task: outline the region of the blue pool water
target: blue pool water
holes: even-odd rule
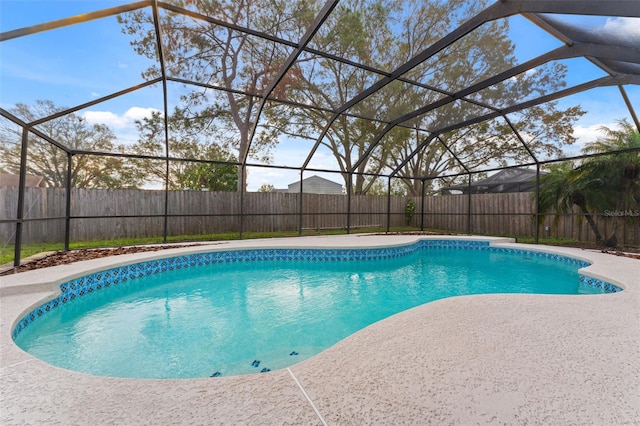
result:
[[[15,342],[26,351],[52,365],[97,375],[137,378],[180,378],[211,377],[263,372],[286,367],[316,354],[368,325],[394,314],[431,301],[453,296],[486,293],[534,293],[559,294],[601,293],[602,290],[580,284],[577,264],[534,256],[527,252],[507,252],[454,248],[424,248],[402,256],[378,260],[336,261],[268,260],[256,262],[219,263],[176,270],[134,279],[84,296],[51,311],[15,335]]]

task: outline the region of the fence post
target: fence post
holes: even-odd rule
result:
[[[352,181],[353,175],[350,171],[348,175],[347,188],[347,234],[350,234],[351,224],[351,207],[352,185]]]
[[[536,165],[536,195],[535,218],[535,244],[539,244],[539,230],[540,226],[539,219],[539,214],[540,192],[540,165],[538,162]]]
[[[71,187],[72,167],[73,153],[67,153],[67,172],[65,188],[65,197],[66,195],[65,204],[65,235],[64,250],[69,252],[70,246],[70,227],[71,205]]]
[[[471,234],[472,230],[472,226],[471,221],[472,221],[471,200],[471,187],[472,189],[471,182],[472,184],[471,177],[471,173],[468,173],[468,208],[467,217],[468,221],[467,228],[467,234]]]
[[[168,141],[166,142],[167,146],[166,151],[167,158],[165,160],[165,177],[164,200],[163,227],[163,243],[167,243],[168,225],[168,203],[169,183],[169,179],[170,167],[168,155]],[[166,117],[165,122],[166,124]]]
[[[26,127],[23,127],[21,146],[20,169],[19,177],[18,194],[17,216],[16,229],[14,252],[14,267],[18,267],[20,265],[24,214],[25,191],[26,183],[26,175],[28,140],[28,132]]]
[[[299,236],[303,235],[302,234],[303,226],[303,175],[304,171],[302,168],[300,171],[300,181],[299,202]]]
[[[387,227],[386,232],[388,233],[390,232],[391,218],[391,176],[388,177],[387,193],[388,191],[387,198]]]
[[[425,179],[422,179],[421,182],[422,185],[421,190],[421,220],[420,229],[423,233],[424,229],[424,219],[425,211],[424,213],[425,199]]]
[[[241,176],[239,184],[240,186],[236,189],[240,191],[240,213],[239,234],[239,239],[243,240],[244,216],[244,205],[245,185],[245,181],[246,169],[244,164],[240,165],[241,169]]]

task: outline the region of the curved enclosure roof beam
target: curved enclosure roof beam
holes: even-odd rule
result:
[[[585,15],[608,16],[631,17],[640,17],[640,11],[637,0],[618,0],[614,1],[586,0],[504,0],[505,3],[513,5],[517,9],[517,13],[543,13],[566,14]]]
[[[513,8],[509,7],[504,3],[498,2],[489,7],[470,19],[460,26],[397,68],[386,77],[379,80],[367,89],[363,91],[341,106],[326,124],[317,139],[307,158],[304,163],[303,168],[307,166],[321,142],[337,118],[347,110],[382,88],[399,78],[431,57],[463,37],[486,22],[508,16],[515,13]]]
[[[504,0],[493,4],[423,51],[392,72],[389,76],[382,79],[341,106],[324,127],[315,144],[304,163],[304,167],[308,164],[324,137],[340,114],[401,76],[443,49],[455,42],[484,23],[516,14],[525,14],[548,13],[609,16],[639,16],[640,12],[636,1],[596,2],[597,1],[567,0],[560,1],[554,0]]]
[[[640,76],[610,76],[594,80],[560,91],[502,109],[501,111],[487,114],[457,123],[457,124],[434,130],[432,134],[414,149],[405,160],[404,160],[395,168],[391,174],[394,175],[401,169],[419,152],[428,144],[432,135],[438,135],[499,117],[511,113],[526,109],[571,95],[598,87],[617,86],[627,84],[640,84]]]
[[[196,12],[166,3],[158,2],[159,7],[200,20],[216,25],[261,38],[296,49],[298,48],[300,44],[265,33],[200,14]],[[340,56],[306,46],[302,46],[302,51],[324,58],[334,61],[385,77],[389,77],[390,73],[374,67],[356,62]],[[258,97],[263,95],[221,87],[169,77],[166,79],[185,84],[191,84],[216,90],[230,91],[234,93]],[[405,78],[401,77],[396,79],[404,83],[411,84],[429,90],[448,95],[449,93],[439,88]],[[310,105],[295,103],[286,100],[269,98],[268,100],[275,100],[281,103],[288,103],[295,106],[310,108],[318,108],[337,115],[337,110],[317,107]],[[368,119],[379,122],[386,122],[378,119],[351,114],[344,112],[343,114],[351,117]],[[480,106],[489,107],[481,103],[470,100],[470,102],[474,103]],[[407,126],[407,128],[415,128]]]
[[[263,94],[247,94],[261,99],[249,141],[251,147],[262,110],[268,100],[287,105],[315,109],[330,113],[331,117],[323,128],[300,170],[307,170],[310,160],[335,121],[340,115],[374,121],[386,124],[348,173],[353,173],[381,142],[385,135],[397,126],[430,132],[430,130],[407,125],[406,121],[460,99],[488,109],[490,113],[470,120],[455,122],[449,127],[436,130],[434,135],[446,146],[439,136],[444,132],[501,116],[509,123],[505,114],[595,87],[617,85],[636,125],[640,130],[640,122],[622,85],[629,84],[640,84],[640,44],[636,37],[625,38],[620,34],[602,34],[569,24],[558,15],[583,15],[640,18],[640,2],[636,0],[613,0],[609,1],[583,0],[504,0],[496,2],[391,72],[385,71],[325,52],[308,47],[308,43],[335,7],[339,0],[328,0],[299,43],[227,22],[167,3],[156,0],[144,0],[1,33],[0,41],[3,41],[151,7],[153,14],[162,77],[131,87],[28,123],[24,123],[5,110],[0,110],[3,116],[69,153],[75,153],[32,127],[37,125],[157,83],[163,82],[165,110],[165,134],[168,139],[167,118],[167,82],[171,81],[219,90],[246,93],[238,90],[212,86],[167,76],[160,37],[159,8],[259,37],[293,48],[293,51]],[[485,23],[519,14],[567,44],[544,55],[453,93],[402,77],[408,72]],[[271,94],[302,52],[306,52],[356,67],[377,74],[380,79],[336,109],[273,98]],[[613,80],[601,79],[503,109],[471,99],[465,99],[469,95],[549,61],[583,56],[609,74]],[[395,80],[438,92],[445,96],[441,99],[395,119],[382,120],[350,113],[349,109]],[[527,144],[510,123],[511,128],[535,161],[535,155],[528,148]],[[239,165],[247,166],[248,149],[240,157]],[[455,157],[454,153],[447,147],[448,151]]]
[[[571,24],[551,15],[527,13],[525,17],[541,28],[567,44],[580,43],[586,43],[606,45],[613,49],[621,47],[637,48],[640,43],[640,38],[629,33],[622,36],[604,31],[593,31]],[[614,16],[632,18],[640,18],[640,6],[638,2],[613,1],[609,2],[584,2],[584,6],[589,13],[581,14],[595,14],[603,16]],[[626,66],[626,62],[638,63],[638,56],[634,59],[628,60],[621,58],[610,58],[593,55],[586,58],[610,75],[623,74],[640,74],[640,67],[630,68]],[[584,10],[577,6],[575,10]]]
[[[502,109],[498,112],[491,113],[436,130],[434,131],[439,134],[458,129],[463,127],[492,119],[504,115],[556,100],[571,95],[598,87],[602,87],[615,86],[627,84],[640,84],[640,76],[608,76],[585,83],[560,91]]]
[[[381,141],[384,136],[396,126],[404,122],[456,101],[491,86],[549,62],[554,61],[579,57],[591,56],[628,61],[640,61],[640,49],[636,48],[618,47],[581,43],[562,46],[552,51],[484,80],[452,94],[446,96],[433,103],[424,106],[395,119],[380,132],[362,155],[355,163],[350,172],[355,171],[360,164],[367,159],[371,153]],[[500,111],[496,107],[484,106],[495,111]]]
[[[91,13],[81,14],[66,18],[49,22],[0,33],[0,42],[24,36],[68,26],[129,12],[152,5],[152,0],[146,0],[114,7],[97,11]]]
[[[0,34],[0,41],[2,41],[89,21],[132,11],[155,4],[153,0],[147,0],[138,2],[58,20],[6,32]],[[167,3],[157,2],[157,7],[164,9],[196,19],[244,33],[277,43],[298,49],[299,44],[291,41],[214,18]],[[342,57],[315,49],[302,46],[303,51],[329,59],[373,73],[385,76],[390,74],[370,66],[361,64]],[[244,91],[230,89],[172,77],[166,75],[166,80],[190,85],[194,85],[216,90],[228,91],[249,96],[261,97],[261,95]],[[315,106],[291,102],[286,100],[268,98],[282,103],[286,103],[296,106],[321,109],[335,114],[335,111]],[[442,92],[438,89],[421,83],[401,78],[401,81],[435,91]],[[375,121],[380,121],[369,117],[349,115],[358,118],[371,119]]]
[[[314,36],[336,6],[339,0],[329,0],[324,6],[315,18],[311,26],[306,32],[302,38],[297,49],[292,52],[269,85],[263,96],[258,108],[254,125],[252,127],[247,146],[245,152],[240,153],[240,163],[245,166],[249,153],[264,106],[272,92],[284,77],[287,72],[293,65],[299,56]]]

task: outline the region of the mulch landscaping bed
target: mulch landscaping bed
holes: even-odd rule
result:
[[[617,256],[632,258],[640,260],[640,254],[630,253],[615,251],[606,250],[602,250],[603,253],[605,253]]]
[[[187,245],[138,246],[98,249],[80,249],[68,251],[59,251],[41,258],[27,262],[16,268],[12,268],[5,271],[0,271],[0,275],[8,275],[26,271],[60,265],[69,264],[80,261],[100,258],[118,255],[145,252],[152,252],[167,249],[189,247],[203,245],[201,244],[191,244]],[[622,251],[609,248],[598,248],[593,244],[586,243],[582,244],[578,243],[565,246],[586,249],[599,249],[601,252],[617,256],[632,258],[640,260],[640,253],[630,253],[630,251],[639,251],[635,248],[626,248]],[[453,234],[436,234],[424,232],[417,232],[399,233],[380,234],[378,235],[455,235]]]
[[[153,252],[168,249],[189,247],[203,245],[201,244],[188,244],[184,245],[141,246],[95,249],[79,249],[67,251],[58,251],[40,258],[29,261],[15,268],[0,272],[0,276],[12,274],[36,269],[73,263],[79,261],[95,259],[112,256],[126,254],[146,252]]]

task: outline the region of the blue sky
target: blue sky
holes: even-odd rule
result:
[[[140,73],[150,65],[149,61],[135,54],[128,44],[129,38],[121,33],[119,25],[114,17],[45,32],[0,43],[0,106],[8,110],[18,102],[31,103],[37,99],[52,99],[59,106],[74,106],[143,82]],[[0,5],[0,31],[7,31],[118,5],[128,2],[99,0],[1,0]],[[132,143],[136,138],[135,121],[155,110],[162,110],[161,92],[159,87],[144,89],[80,112],[90,121],[109,124],[118,136],[121,143]],[[592,140],[597,136],[597,128],[602,125],[613,126],[616,120],[630,116],[616,87],[587,92],[561,101],[561,106],[580,104],[588,112],[576,125],[575,132],[580,144],[568,152],[575,152],[582,143]],[[561,45],[559,41],[544,32],[523,17],[517,16],[509,19],[512,39],[516,45],[516,54],[522,62]],[[570,17],[570,21],[589,26],[595,31],[613,30],[640,39],[640,20]],[[255,190],[265,182],[280,187],[299,179],[299,173],[259,168],[253,168],[249,175],[249,190]],[[310,145],[284,139],[274,152],[273,163],[279,165],[299,166],[306,157]],[[604,75],[602,71],[583,58],[564,62],[569,68],[568,85],[578,84]],[[335,169],[337,165],[329,152],[320,150],[313,159],[311,167]],[[640,114],[640,87],[627,85],[627,91],[636,110]],[[331,180],[341,182],[339,175],[317,173]],[[306,177],[316,173],[307,171]]]

